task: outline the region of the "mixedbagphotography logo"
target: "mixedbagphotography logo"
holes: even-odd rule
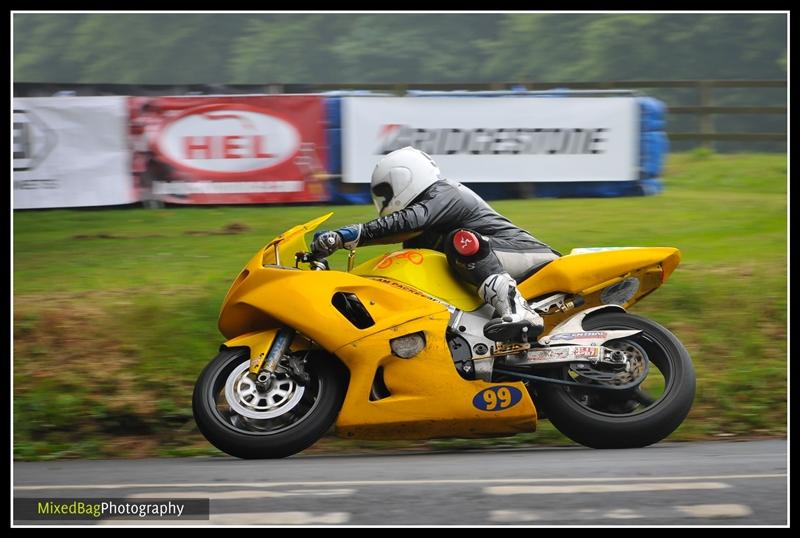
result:
[[[209,499],[138,499],[134,500],[122,498],[15,498],[14,521],[82,520],[209,520]]]

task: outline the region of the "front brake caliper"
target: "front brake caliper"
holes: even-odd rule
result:
[[[302,386],[306,386],[310,381],[310,377],[305,369],[308,353],[305,357],[290,356],[288,360],[288,367],[285,372],[297,383]]]

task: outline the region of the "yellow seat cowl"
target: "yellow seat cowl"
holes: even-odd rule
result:
[[[678,265],[680,258],[679,250],[672,247],[637,247],[631,248],[572,254],[558,258],[518,285],[521,293],[528,299],[547,293],[558,291],[568,293],[579,293],[594,286],[622,276],[634,270],[661,264],[666,276]]]

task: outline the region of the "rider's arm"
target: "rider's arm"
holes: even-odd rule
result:
[[[360,245],[382,244],[392,242],[401,242],[412,235],[421,233],[430,222],[430,210],[422,203],[412,205],[401,210],[373,220],[363,224],[361,230]]]
[[[392,239],[392,242],[403,242],[429,229],[439,227],[456,226],[460,223],[462,209],[455,199],[444,192],[438,196],[424,199],[401,210],[368,222],[362,225],[359,245],[366,245],[387,243],[386,239]]]
[[[450,192],[442,192],[414,203],[403,209],[365,223],[347,226],[331,232],[321,232],[316,234],[313,249],[327,255],[340,248],[354,248],[358,246],[403,242],[433,227],[459,226],[462,218],[463,206]]]
[[[358,246],[398,243],[420,234],[428,220],[429,211],[420,204],[415,204],[404,209],[383,217],[378,218],[363,224],[353,224],[331,231],[316,232],[312,246],[312,251],[327,256],[341,248],[353,249]]]

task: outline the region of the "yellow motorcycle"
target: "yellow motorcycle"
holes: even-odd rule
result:
[[[642,447],[662,440],[678,427],[690,411],[695,391],[695,376],[690,357],[681,342],[663,326],[625,311],[664,283],[681,260],[676,248],[581,249],[531,269],[517,287],[545,321],[545,329],[535,341],[491,342],[482,332],[494,309],[481,301],[474,288],[454,278],[443,253],[422,249],[399,250],[356,265],[351,251],[347,271],[329,270],[328,262],[307,252],[306,236],[330,217],[331,213],[286,231],[262,248],[238,275],[223,301],[218,329],[228,339],[200,375],[193,393],[193,413],[200,431],[218,449],[240,458],[280,458],[300,452],[319,440],[335,424],[336,435],[349,439],[414,439],[504,436],[533,431],[545,415],[559,431],[578,443],[595,448]]]

